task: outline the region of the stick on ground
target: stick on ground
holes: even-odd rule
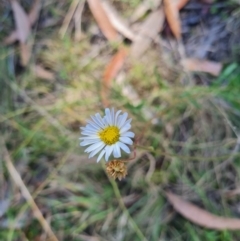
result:
[[[39,222],[44,230],[49,236],[49,240],[54,241],[58,241],[57,237],[56,237],[47,221],[46,221],[38,207],[35,202],[33,198],[25,185],[21,177],[18,172],[14,166],[12,162],[8,151],[4,143],[3,144],[1,143],[2,148],[3,152],[3,155],[8,171],[16,185],[17,186],[18,186],[23,196],[26,200],[31,208],[35,217]]]

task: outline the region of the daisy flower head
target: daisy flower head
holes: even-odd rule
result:
[[[105,116],[102,118],[99,113],[98,113],[93,116],[91,116],[91,120],[87,120],[87,124],[85,127],[81,127],[81,132],[82,136],[80,139],[80,146],[88,146],[85,152],[89,153],[89,159],[99,153],[97,160],[98,163],[104,155],[106,161],[108,161],[111,154],[116,158],[121,158],[121,150],[129,154],[131,152],[128,146],[133,144],[132,138],[136,135],[130,131],[132,118],[127,120],[128,114],[123,112],[121,115],[121,109],[115,113],[113,107],[112,109],[106,108],[105,111]]]

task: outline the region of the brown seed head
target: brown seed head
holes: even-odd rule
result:
[[[123,178],[127,175],[127,168],[124,162],[120,160],[115,160],[111,161],[106,164],[106,168],[107,174],[111,177],[115,179],[118,178],[120,181]]]

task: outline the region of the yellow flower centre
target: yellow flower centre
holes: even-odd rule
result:
[[[106,145],[110,145],[114,144],[119,141],[120,135],[120,131],[118,127],[114,126],[109,126],[99,132],[98,135],[99,133],[100,138]]]

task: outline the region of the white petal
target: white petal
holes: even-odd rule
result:
[[[128,114],[126,113],[125,112],[122,116],[121,120],[118,126],[120,128],[123,126],[127,118]]]
[[[95,114],[95,115],[99,122],[101,122],[102,125],[105,126],[105,124],[103,120],[103,119],[99,113]]]
[[[83,135],[96,135],[96,132],[94,131],[85,131],[87,130],[83,131],[80,133]]]
[[[111,113],[109,109],[107,108],[106,110],[105,108],[106,120],[109,125],[112,125],[113,124],[112,119]]]
[[[126,132],[120,135],[123,137],[129,137],[133,138],[135,135],[133,132]]]
[[[129,154],[131,152],[128,146],[123,143],[119,142],[118,143],[121,149],[125,152]]]
[[[115,158],[117,158],[121,157],[121,153],[120,148],[118,144],[120,142],[118,142],[114,145],[113,154]]]
[[[121,112],[121,110],[120,110],[118,111],[117,111],[115,116],[115,120],[114,124],[117,125],[118,117]]]
[[[107,116],[105,116],[103,117],[103,121],[105,125],[105,126],[109,126],[109,124],[107,120]]]
[[[108,151],[108,156],[110,156],[113,151],[114,145],[110,145],[112,146],[107,146],[105,149],[107,153]]]
[[[86,149],[85,152],[89,153],[90,152],[100,147],[101,145],[103,147],[105,144],[101,141],[98,142],[94,144],[93,144]]]
[[[128,137],[120,137],[120,141],[127,144],[132,145],[133,143],[133,141]]]
[[[129,124],[125,126],[123,126],[120,130],[120,134],[121,134],[127,131],[131,128],[131,125]]]
[[[125,123],[125,125],[130,124],[132,120],[132,118],[128,119]]]
[[[115,112],[113,107],[111,110],[111,111],[112,124],[114,125],[115,121]]]
[[[84,146],[92,144],[99,142],[99,140],[97,139],[93,139],[95,140],[86,140],[80,143],[80,146]]]
[[[79,128],[83,131],[96,131],[96,129],[91,127],[88,123],[86,126],[87,127],[81,127]]]
[[[94,127],[90,124],[87,124],[86,127],[85,131],[86,130],[88,130],[97,132],[99,128]]]
[[[106,151],[105,158],[107,162],[110,156],[113,151],[114,145],[110,145],[112,146],[107,146],[106,145],[105,150]]]
[[[100,146],[94,150],[90,153],[89,158],[90,158],[97,154],[97,153],[103,149],[104,145],[102,145]]]
[[[97,159],[97,162],[99,162],[101,158],[102,158],[105,153],[105,149],[103,150],[102,150]]]
[[[89,125],[97,130],[97,131],[101,129],[101,127],[96,123],[90,120],[88,120]]]
[[[119,115],[117,122],[117,126],[119,126],[122,118],[123,118],[123,115]]]
[[[107,154],[107,152],[105,152],[105,161],[108,162],[108,158],[109,158]]]
[[[91,116],[92,119],[100,128],[104,128],[104,126],[101,121],[101,119],[99,119],[99,118],[95,116]],[[100,116],[100,118],[101,118],[101,117]]]
[[[82,137],[78,138],[81,140],[88,140],[93,139],[91,140],[96,139],[100,140],[99,136],[95,135],[90,135],[92,136]]]
[[[112,147],[110,146],[106,146],[104,150],[105,150],[105,161],[107,162],[112,152]]]

